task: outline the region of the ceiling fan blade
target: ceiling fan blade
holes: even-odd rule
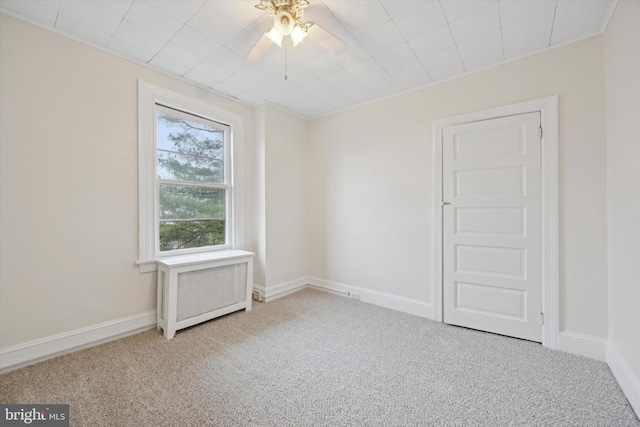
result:
[[[334,54],[340,54],[347,50],[347,45],[341,40],[321,27],[316,24],[308,29],[308,37],[316,42],[325,49]]]
[[[258,41],[253,48],[249,53],[246,58],[245,58],[247,62],[251,63],[255,63],[259,61],[268,51],[272,42],[265,32]]]

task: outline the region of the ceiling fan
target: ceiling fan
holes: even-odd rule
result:
[[[266,11],[274,21],[273,26],[266,31],[247,55],[246,60],[251,63],[258,62],[268,51],[273,42],[281,47],[284,37],[290,36],[294,47],[304,40],[307,36],[325,49],[335,54],[343,53],[348,46],[339,39],[313,22],[302,20],[303,11],[309,4],[309,0],[262,0],[254,6],[259,10]]]

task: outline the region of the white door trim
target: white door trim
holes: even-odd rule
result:
[[[481,111],[433,121],[433,183],[433,231],[434,235],[433,258],[433,280],[432,297],[435,320],[443,322],[442,257],[442,245],[443,241],[442,228],[442,159],[443,127],[494,118],[540,111],[541,115],[541,125],[543,130],[541,158],[542,164],[542,290],[542,306],[544,314],[544,323],[542,333],[542,345],[554,349],[558,349],[559,333],[559,217],[558,142],[558,96],[552,96]]]

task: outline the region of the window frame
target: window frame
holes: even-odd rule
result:
[[[157,132],[157,121],[158,113],[169,114],[173,116],[198,122],[207,126],[212,124],[224,132],[223,153],[224,174],[222,183],[184,181],[156,178],[156,184],[155,188],[157,200],[155,220],[156,220],[155,230],[159,230],[161,221],[159,213],[160,209],[159,188],[162,185],[208,188],[213,189],[220,189],[225,191],[225,240],[224,244],[166,251],[160,251],[160,237],[158,232],[155,237],[156,257],[176,256],[203,252],[233,249],[231,243],[233,235],[233,181],[231,147],[230,126],[224,123],[190,113],[159,103],[155,103],[154,107],[155,124],[155,128]],[[157,135],[155,135],[154,140],[156,147],[155,153],[156,159],[155,165],[156,169],[154,176],[157,176],[158,156]]]
[[[197,253],[216,252],[241,248],[244,242],[242,213],[243,209],[242,185],[243,167],[242,163],[243,131],[243,118],[239,115],[194,98],[178,93],[138,80],[138,147],[139,251],[137,263],[141,273],[157,270],[157,259]],[[225,173],[228,177],[226,196],[225,245],[219,245],[160,252],[159,243],[159,186],[161,180],[157,178],[156,139],[156,105],[158,105],[220,124],[229,128],[225,133],[225,147]]]

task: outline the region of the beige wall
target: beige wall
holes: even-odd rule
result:
[[[266,252],[267,257],[265,286],[267,290],[274,286],[302,278],[307,277],[307,252],[308,242],[307,237],[306,190],[305,186],[307,173],[306,155],[307,123],[300,119],[269,105],[265,107],[265,118],[266,130],[265,134],[266,184]]]
[[[559,95],[561,304],[561,330],[598,337],[607,337],[606,190],[606,163],[604,98],[603,37],[594,37],[583,41],[474,74],[349,111],[316,120],[310,123],[309,165],[310,223],[310,275],[431,303],[432,211],[432,120],[553,95]]]
[[[307,223],[305,183],[306,179],[306,156],[307,122],[269,105],[262,105],[255,108],[254,116],[256,164],[255,175],[257,230],[255,238],[259,248],[255,284],[264,287],[268,294],[275,286],[307,277]]]
[[[266,114],[266,106],[262,105],[254,108],[254,170],[253,183],[254,195],[253,193],[255,219],[254,224],[254,235],[256,255],[254,265],[254,284],[260,286],[264,287],[266,282],[266,217],[265,213],[266,209],[266,201],[265,197],[266,189],[266,124],[265,120]]]
[[[137,89],[138,79],[214,104],[244,117],[246,183],[252,182],[253,156],[253,111],[248,107],[96,49],[0,14],[0,190],[0,348],[155,309],[155,274],[140,274],[134,263],[138,255]],[[253,231],[250,226],[247,235],[251,249]],[[250,197],[245,197],[248,212],[252,210]],[[247,193],[253,192],[247,184]]]
[[[609,311],[609,334],[610,342],[624,359],[635,375],[636,385],[640,382],[640,151],[640,2],[620,1],[617,6],[604,37],[606,98],[608,187]]]

